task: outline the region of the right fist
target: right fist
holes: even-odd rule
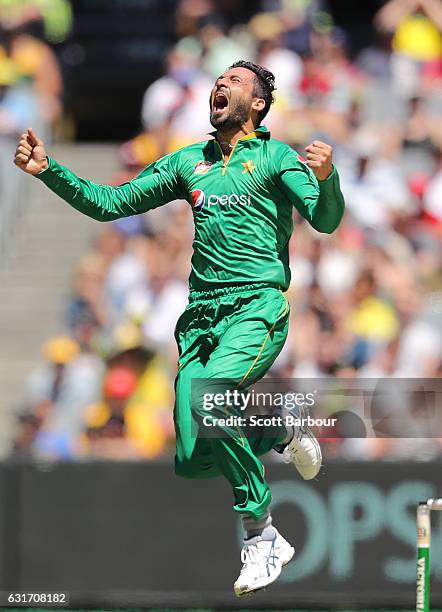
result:
[[[35,175],[49,167],[48,164],[44,143],[35,134],[32,128],[30,128],[21,136],[15,153],[14,162],[18,167],[28,174]]]

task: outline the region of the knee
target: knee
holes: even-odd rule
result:
[[[175,457],[175,474],[180,477],[190,479],[203,479],[216,477],[220,475],[221,473],[212,456],[203,455],[201,456],[194,454],[191,457],[179,456],[178,453]]]
[[[192,461],[186,460],[178,461],[175,458],[175,474],[180,477],[189,479],[198,478],[195,471],[195,467]]]

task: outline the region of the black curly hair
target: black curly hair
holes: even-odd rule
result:
[[[265,106],[263,110],[258,113],[258,126],[268,113],[271,105],[274,101],[273,93],[275,89],[275,77],[273,73],[265,68],[252,62],[241,60],[232,64],[228,69],[241,68],[245,68],[251,71],[255,74],[255,84],[254,95],[265,100]]]

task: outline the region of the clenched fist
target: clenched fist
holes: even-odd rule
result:
[[[312,170],[319,181],[326,180],[331,173],[333,168],[332,163],[332,158],[333,148],[329,145],[320,141],[316,140],[304,149],[307,151],[307,164]]]
[[[48,163],[45,149],[43,141],[37,137],[32,128],[30,128],[21,136],[15,153],[14,162],[18,167],[28,174],[35,175],[48,167]]]

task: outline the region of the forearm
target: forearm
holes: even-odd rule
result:
[[[319,196],[310,223],[317,231],[325,233],[332,233],[339,225],[344,214],[345,204],[343,196],[340,188],[339,177],[335,167],[330,175],[325,181],[318,181],[319,187]]]
[[[426,14],[429,19],[435,24],[440,31],[442,31],[442,7],[439,0],[420,0],[420,5]]]
[[[339,224],[343,215],[345,204],[340,188],[338,174],[335,168],[326,180],[318,181],[312,172],[304,165],[296,167],[283,172],[280,178],[282,186],[287,198],[296,208],[302,217],[308,221],[313,228],[320,232],[329,233],[333,232]]]
[[[154,185],[150,184],[151,197],[149,201],[149,189],[145,192],[142,187],[142,179],[117,187],[97,184],[79,177],[69,169],[59,164],[53,158],[48,158],[49,168],[36,176],[43,182],[55,193],[77,210],[86,215],[99,221],[108,221],[141,213],[159,205],[157,190],[153,189]],[[147,179],[143,179],[145,184]]]
[[[390,0],[375,14],[375,23],[384,31],[394,32],[395,30],[403,19],[417,9],[419,4],[419,0]]]

